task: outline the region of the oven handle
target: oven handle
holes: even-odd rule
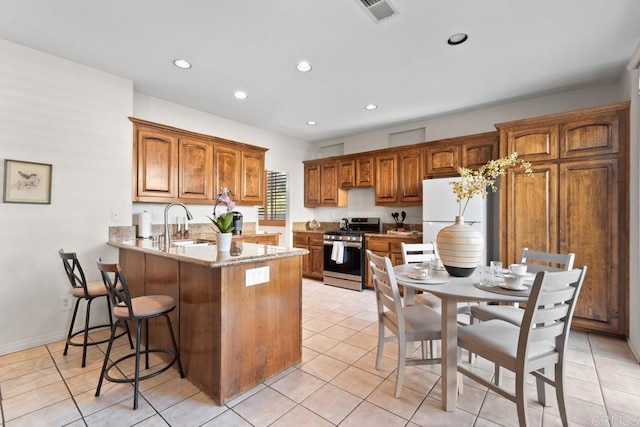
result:
[[[344,247],[362,248],[362,244],[359,242],[343,242]],[[332,246],[334,242],[332,241],[323,241],[323,244],[326,246]]]

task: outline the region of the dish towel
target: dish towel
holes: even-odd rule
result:
[[[334,241],[332,249],[331,260],[337,263],[338,264],[342,264],[344,259],[344,246],[343,242],[338,241]]]

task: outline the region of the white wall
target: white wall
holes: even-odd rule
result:
[[[131,215],[131,128],[127,117],[132,113],[133,91],[132,82],[106,73],[0,40],[0,155],[2,160],[11,159],[52,164],[52,200],[50,205],[0,203],[0,241],[2,245],[0,260],[1,281],[0,298],[0,355],[62,339],[66,334],[72,311],[59,311],[59,296],[72,294],[57,251],[61,248],[77,252],[90,280],[100,280],[94,263],[98,256],[110,257],[110,252],[105,243],[108,239],[108,226],[122,224],[111,221],[111,210],[117,210],[126,223]],[[106,312],[104,305],[94,304],[94,312]]]
[[[280,246],[292,246],[291,222],[300,221],[308,221],[313,218],[311,209],[303,208],[304,185],[302,161],[312,156],[314,146],[310,143],[196,110],[136,92],[134,96],[133,116],[142,119],[196,132],[215,136],[266,148],[266,169],[287,172],[289,176],[289,202],[291,207],[287,225],[280,239]],[[162,223],[165,204],[134,203],[133,212],[151,211],[153,217],[159,218],[152,223]],[[193,222],[198,223],[208,222],[207,216],[212,214],[212,205],[187,205],[194,216]],[[236,210],[242,213],[245,221],[257,222],[257,209],[252,206],[237,206]],[[169,217],[185,214],[175,207],[169,213]],[[278,230],[277,228],[269,227],[260,230]]]

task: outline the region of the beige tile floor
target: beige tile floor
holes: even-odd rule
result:
[[[303,361],[297,365],[255,387],[221,407],[173,370],[141,383],[141,396],[138,410],[132,411],[133,387],[128,384],[105,383],[100,397],[94,395],[105,348],[104,345],[90,347],[86,368],[80,368],[81,349],[74,346],[66,357],[61,354],[65,343],[58,342],[0,357],[0,407],[4,426],[132,426],[356,426],[516,426],[517,418],[514,404],[466,379],[463,393],[458,399],[456,412],[442,411],[439,366],[407,367],[401,399],[393,398],[397,346],[387,344],[382,371],[374,368],[377,330],[374,296],[371,291],[357,292],[326,286],[317,281],[303,280]],[[569,416],[572,425],[595,426],[625,426],[640,425],[640,368],[624,340],[595,334],[572,331],[567,366]],[[543,407],[530,397],[529,402],[530,417],[534,425],[554,426],[560,424],[557,407]],[[492,366],[478,359],[472,368],[489,378],[492,374]],[[128,349],[123,338],[115,354],[124,354]],[[122,371],[125,376],[133,371],[130,363]],[[535,388],[531,384],[529,396],[535,396]],[[508,383],[513,378],[506,374],[504,382]]]

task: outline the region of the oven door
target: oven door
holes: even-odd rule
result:
[[[363,282],[362,272],[363,266],[363,257],[362,244],[359,242],[343,242],[344,248],[343,262],[339,264],[331,258],[333,247],[333,242],[329,241],[325,241],[323,254],[324,268],[323,277],[324,275],[324,283],[330,285],[343,287],[356,290],[362,290]]]

